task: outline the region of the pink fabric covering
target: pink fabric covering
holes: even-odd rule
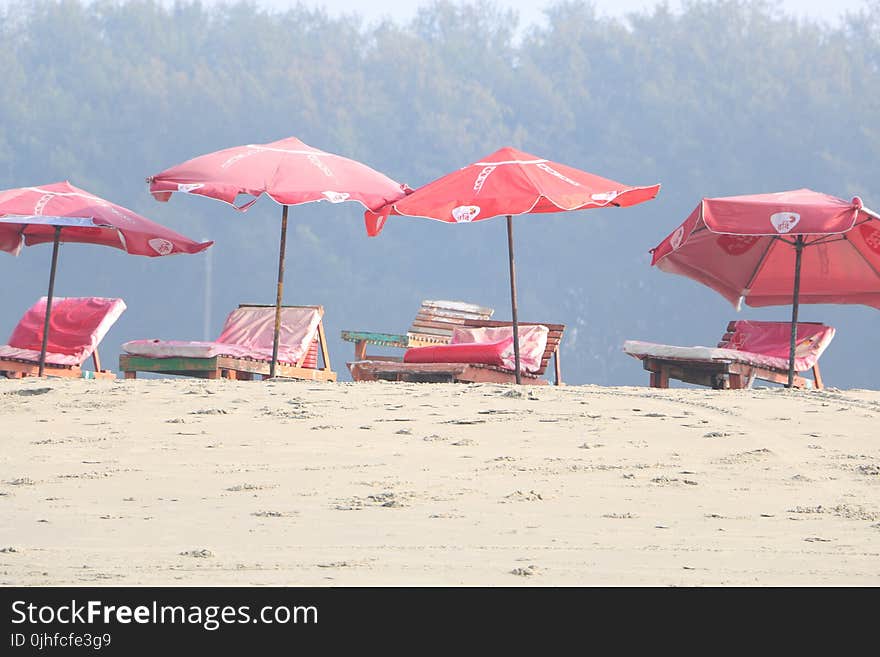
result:
[[[683,347],[636,341],[626,341],[623,348],[626,353],[640,359],[649,357],[681,360],[729,361],[782,370],[787,370],[789,365],[790,336],[791,324],[784,322],[771,322],[743,320],[737,322],[733,340],[729,347],[719,348],[698,346]],[[821,324],[799,323],[798,328],[795,355],[795,370],[800,372],[812,369],[835,335],[835,329]]]
[[[507,347],[501,354],[501,360],[504,368],[515,370],[515,361],[513,345],[513,331],[511,326],[505,327],[465,328],[458,328],[454,329],[450,344],[481,343],[496,343],[500,341],[509,340]],[[549,329],[542,325],[520,325],[518,328],[520,352],[520,365],[521,371],[532,373],[539,371],[546,346]]]
[[[192,341],[136,340],[123,344],[123,348],[128,354],[157,358],[179,357],[196,358],[206,358],[221,356],[271,361],[273,344],[275,307],[245,307],[233,310],[227,318],[220,336],[214,342]],[[282,308],[278,358],[280,363],[296,364],[310,347],[321,319],[321,314],[316,308]]]
[[[65,182],[0,191],[0,249],[17,255],[22,246],[54,242],[55,225],[62,226],[61,243],[84,243],[110,246],[131,254],[154,257],[184,253],[193,254],[208,248],[213,242],[198,243],[168,228]]]
[[[78,366],[91,356],[107,332],[126,308],[122,299],[88,297],[84,298],[69,298],[53,297],[48,340],[46,362],[55,365]],[[47,298],[43,297],[28,310],[14,329],[7,345],[0,347],[0,358],[16,359],[38,362],[41,348]]]
[[[703,199],[686,220],[653,250],[653,264],[664,271],[689,277],[715,290],[736,306],[742,297],[749,306],[789,305],[792,301],[795,260],[795,251],[791,244],[797,235],[803,235],[806,243],[802,256],[799,302],[806,303],[862,304],[880,308],[880,221],[878,215],[864,208],[859,197],[848,201],[806,189],[770,194]]]
[[[365,212],[365,223],[369,236],[379,235],[389,215],[427,218],[450,223],[468,223],[498,216],[567,211],[614,206],[626,207],[654,199],[661,186],[633,187],[509,147],[505,147],[478,161],[439,178],[374,212]]]
[[[506,367],[504,356],[506,352],[512,351],[513,336],[496,342],[487,342],[433,345],[406,349],[403,359],[405,363],[458,363],[491,365],[501,367]]]
[[[407,188],[362,163],[312,147],[292,137],[266,144],[252,144],[225,149],[200,156],[170,168],[150,178],[150,191],[157,200],[167,201],[174,191],[211,197],[234,205],[239,194],[255,198],[236,208],[244,211],[263,193],[282,205],[294,205],[316,201],[340,202],[349,200],[359,202],[368,209],[376,209],[403,196]]]

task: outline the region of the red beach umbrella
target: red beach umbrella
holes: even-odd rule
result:
[[[179,192],[210,197],[229,204],[241,211],[246,211],[263,194],[283,206],[282,215],[276,306],[276,322],[270,376],[274,377],[277,358],[283,288],[284,262],[287,226],[288,206],[320,201],[335,203],[355,200],[369,210],[374,210],[403,196],[408,188],[362,163],[314,148],[292,137],[267,144],[251,144],[225,149],[197,157],[148,178],[151,193],[157,200],[167,201],[172,193]],[[240,205],[235,205],[239,196],[251,196],[250,200]]]
[[[81,243],[101,245],[119,249],[133,255],[156,257],[185,253],[192,254],[209,248],[214,242],[198,243],[168,228],[65,182],[0,191],[0,249],[17,256],[22,247],[45,243],[53,243],[53,251],[39,369],[39,376],[43,375],[53,292],[60,243]]]
[[[633,187],[506,146],[485,158],[427,184],[404,197],[386,205],[378,211],[365,213],[367,231],[370,236],[378,235],[390,215],[427,218],[450,223],[470,223],[506,214],[510,272],[512,316],[517,384],[521,382],[512,219],[513,215],[560,212],[613,206],[626,207],[654,199],[661,186]]]
[[[652,264],[664,271],[689,277],[715,290],[737,307],[743,301],[753,307],[792,304],[792,330],[788,386],[792,386],[798,308],[801,303],[861,304],[880,308],[880,215],[865,208],[858,196],[849,202],[807,188],[777,193],[703,199],[687,219],[654,249]]]

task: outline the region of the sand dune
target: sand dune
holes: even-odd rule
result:
[[[592,585],[770,585],[880,585],[880,391],[728,391],[593,387],[519,388],[491,385],[341,384],[178,380],[96,381],[0,380],[0,583],[7,585],[77,584],[246,585]]]

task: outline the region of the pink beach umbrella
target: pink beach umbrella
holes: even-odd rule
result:
[[[512,320],[516,383],[521,383],[512,215],[548,213],[609,207],[627,207],[653,199],[661,186],[633,187],[506,146],[487,157],[444,176],[385,206],[378,211],[365,213],[367,233],[372,236],[378,235],[390,215],[427,218],[454,224],[471,223],[506,214],[510,275]]]
[[[703,199],[687,219],[654,249],[652,264],[664,271],[689,277],[715,290],[737,307],[743,301],[753,307],[792,304],[792,323],[788,387],[793,384],[796,334],[799,303],[861,304],[880,308],[880,215],[865,208],[858,196],[850,202],[807,189],[776,193]]]
[[[133,255],[155,257],[186,253],[197,253],[211,246],[212,242],[198,243],[166,227],[149,220],[125,208],[93,195],[66,182],[0,191],[0,249],[18,256],[22,247],[45,243],[53,243],[53,249],[38,375],[43,376],[59,247],[61,243],[81,243],[101,245],[119,249]]]
[[[288,210],[288,206],[320,201],[335,203],[354,200],[370,211],[403,197],[409,189],[362,163],[314,148],[292,137],[267,144],[251,144],[225,149],[194,158],[148,178],[150,191],[157,200],[167,201],[172,193],[180,192],[213,198],[229,204],[241,211],[246,211],[263,194],[282,206],[281,231],[276,300],[276,316],[270,377],[274,377],[278,351],[282,298]],[[239,195],[252,197],[249,201],[236,206]]]

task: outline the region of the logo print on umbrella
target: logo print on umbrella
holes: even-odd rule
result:
[[[321,193],[332,203],[340,203],[345,201],[349,198],[350,194],[348,193],[343,193],[332,191],[325,191]]]
[[[203,183],[178,183],[178,191],[188,193],[196,189],[203,187]]]
[[[173,250],[173,245],[170,241],[160,238],[153,238],[148,241],[149,246],[155,250],[158,254],[163,256],[171,254]]]
[[[759,240],[758,236],[738,235],[720,235],[717,241],[719,247],[723,249],[727,254],[735,256],[744,254],[750,250]]]
[[[458,206],[452,210],[452,216],[456,223],[467,223],[473,221],[479,214],[482,209],[478,206]]]
[[[479,193],[484,185],[485,181],[488,177],[497,167],[489,165],[482,169],[476,180],[474,184],[473,189],[475,193]]]
[[[783,234],[790,232],[800,221],[800,214],[793,212],[782,212],[778,213],[775,213],[770,216],[771,223],[778,233]]]
[[[308,161],[321,171],[324,175],[328,177],[332,177],[333,173],[327,165],[323,162],[313,153],[309,153],[307,156]]]
[[[535,165],[542,170],[556,177],[561,180],[574,186],[581,187],[580,183],[567,177],[563,174],[557,171],[550,166],[543,162],[540,162]]]
[[[681,245],[684,235],[684,226],[679,226],[671,237],[670,244],[673,250],[677,250]]]
[[[591,198],[593,201],[610,203],[620,194],[615,191],[611,192],[604,192],[591,194]]]
[[[859,228],[860,232],[868,247],[876,253],[880,254],[880,230],[866,224],[862,224]]]

